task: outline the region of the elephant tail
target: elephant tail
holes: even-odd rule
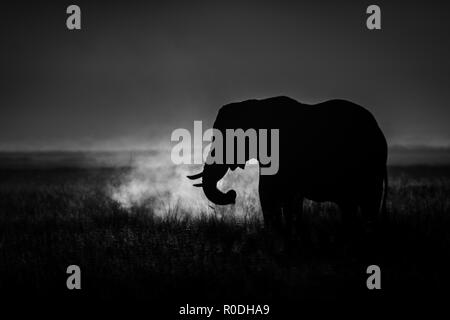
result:
[[[384,175],[383,179],[384,185],[383,192],[382,201],[381,205],[382,217],[384,221],[387,221],[388,216],[387,207],[387,203],[388,183],[388,177],[387,166],[386,164],[384,171]]]

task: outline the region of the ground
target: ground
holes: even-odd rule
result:
[[[153,213],[150,200],[144,204],[124,207],[111,197],[111,188],[119,184],[131,168],[5,168],[0,170],[0,291],[10,298],[30,298],[66,299],[74,295],[81,299],[92,300],[119,299],[186,302],[190,301],[215,302],[233,301],[237,303],[308,300],[344,301],[349,298],[356,299],[376,298],[390,301],[412,297],[418,298],[443,297],[449,282],[450,258],[450,167],[389,167],[389,173],[388,220],[379,232],[369,239],[364,235],[354,241],[342,236],[339,210],[332,204],[305,203],[305,232],[288,250],[276,248],[273,238],[264,231],[258,206],[245,207],[245,218],[228,212],[201,212],[194,214],[172,206],[165,215]],[[75,293],[66,289],[66,267],[73,264],[79,265],[82,271],[82,291]],[[371,264],[379,264],[382,274],[382,290],[375,292],[366,289],[366,267]]]

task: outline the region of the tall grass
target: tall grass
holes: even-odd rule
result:
[[[0,290],[11,295],[35,297],[62,297],[72,294],[65,286],[67,265],[78,264],[82,271],[82,297],[108,299],[114,298],[219,301],[225,300],[326,299],[360,298],[367,294],[365,267],[369,264],[378,264],[382,267],[384,295],[389,298],[422,294],[424,289],[436,294],[448,284],[450,241],[450,168],[397,167],[390,169],[389,220],[380,234],[366,244],[346,239],[341,234],[339,210],[332,204],[305,203],[305,222],[304,235],[287,250],[276,250],[275,239],[264,230],[259,207],[254,197],[245,200],[245,209],[221,208],[209,209],[193,214],[180,205],[171,205],[163,215],[152,210],[152,198],[126,208],[111,197],[111,188],[121,184],[129,169],[40,169],[0,170]]]

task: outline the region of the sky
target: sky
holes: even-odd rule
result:
[[[225,104],[246,99],[285,95],[305,103],[315,103],[334,98],[347,99],[366,107],[375,115],[391,147],[404,146],[450,147],[450,60],[450,3],[435,1],[377,1],[381,9],[382,30],[370,31],[366,28],[366,9],[370,1],[193,1],[97,1],[21,2],[17,4],[2,4],[0,23],[1,46],[0,75],[0,150],[69,150],[150,149],[170,145],[170,133],[177,128],[193,128],[193,120],[204,120],[204,128],[211,126],[218,109]],[[77,3],[81,9],[82,30],[70,31],[66,28],[66,7]]]

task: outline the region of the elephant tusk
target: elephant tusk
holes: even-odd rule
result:
[[[202,177],[203,173],[204,172],[200,172],[200,173],[193,175],[188,176],[186,177],[192,180],[198,179],[198,178]]]

